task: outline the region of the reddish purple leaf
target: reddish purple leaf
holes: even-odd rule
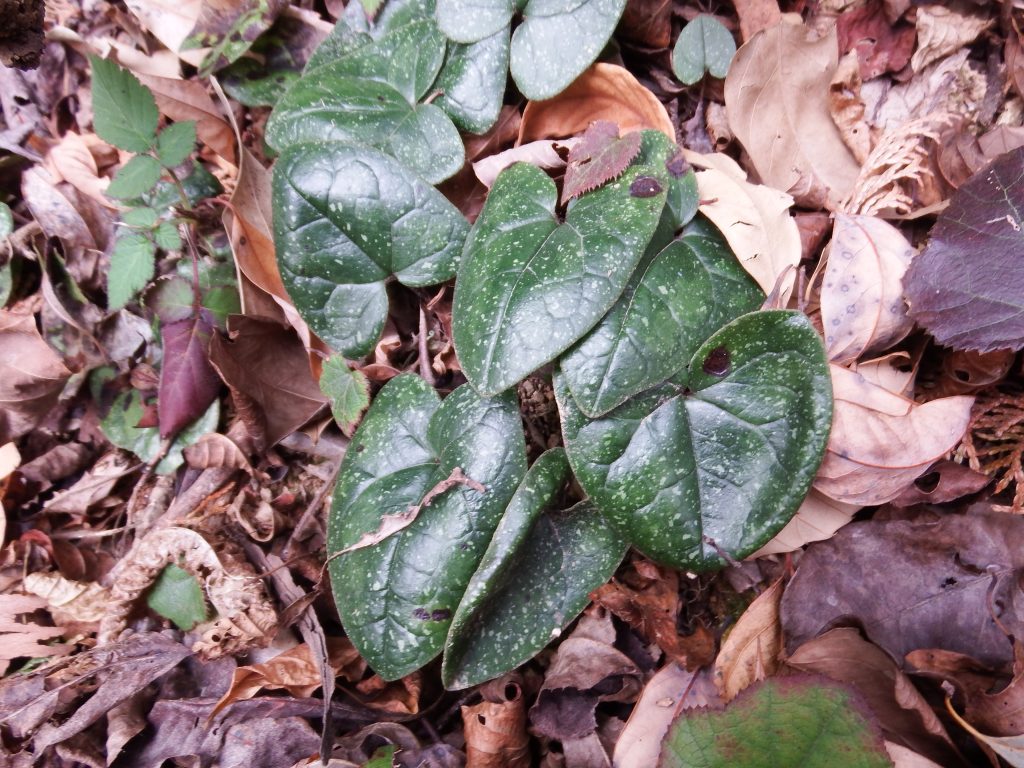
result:
[[[609,121],[594,121],[588,128],[580,141],[570,151],[564,179],[562,198],[564,202],[601,186],[621,175],[641,150],[641,135],[639,131],[631,132],[620,139],[618,125]]]
[[[158,412],[161,438],[166,438],[175,434],[207,410],[220,392],[221,381],[209,361],[208,351],[213,330],[213,318],[207,310],[201,310],[198,316],[162,325],[163,359],[158,392]]]
[[[962,185],[952,197],[948,208],[939,216],[926,249],[913,260],[904,278],[904,290],[912,318],[931,333],[940,343],[956,348],[985,352],[1024,347],[1024,221],[1024,147],[1000,156]]]

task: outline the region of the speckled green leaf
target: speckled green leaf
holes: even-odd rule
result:
[[[893,766],[884,746],[881,730],[871,710],[854,689],[821,677],[807,676],[787,676],[773,678],[749,687],[722,711],[703,708],[684,710],[670,727],[662,747],[658,768],[830,768],[885,768]]]
[[[482,493],[462,484],[443,492],[422,508],[413,523],[379,543],[335,558],[330,565],[333,593],[347,634],[375,671],[387,679],[397,679],[422,666],[441,651],[454,613],[513,493],[525,473],[525,447],[517,401],[511,396],[482,401],[469,386],[460,387],[441,403],[433,389],[417,376],[403,375],[392,380],[380,391],[353,437],[340,470],[328,524],[328,551],[337,552],[379,529],[383,515],[400,513],[421,502],[426,494],[451,475],[455,466],[487,489]]]
[[[449,39],[461,43],[473,43],[484,39],[503,31],[508,35],[508,29],[516,7],[514,0],[437,0],[436,16],[439,28]]]
[[[610,38],[626,5],[626,0],[529,0],[524,11],[524,21],[512,35],[510,65],[511,73],[522,94],[532,100],[548,99],[561,92],[595,61]]]
[[[458,210],[429,184],[386,155],[371,149],[338,143],[308,144],[290,146],[279,159],[273,172],[274,233],[279,265],[286,288],[296,307],[317,334],[346,358],[362,357],[372,349],[386,321],[388,304],[384,281],[392,275],[405,285],[420,286],[442,282],[453,277],[469,226]]]
[[[734,257],[720,234],[706,223],[674,241],[658,252],[648,254],[615,306],[589,334],[561,360],[560,365],[575,402],[589,417],[600,416],[625,402],[629,398],[664,381],[682,367],[710,334],[731,320],[759,307],[765,296]]]
[[[541,455],[530,469],[505,512],[453,620],[445,650],[441,679],[448,688],[466,688],[500,675],[522,664],[544,648],[587,605],[589,593],[608,580],[624,555],[626,545],[602,520],[593,505],[585,502],[563,511],[551,511],[571,474],[564,450],[558,447]]]
[[[580,484],[614,527],[642,552],[661,563],[692,570],[708,570],[724,565],[719,549],[739,560],[757,549],[787,523],[805,496],[822,457],[831,422],[832,403],[830,382],[822,342],[804,314],[776,310],[747,314],[733,321],[704,342],[674,381],[635,397],[599,419],[589,420],[572,398],[563,375],[556,376],[556,391],[569,458]]]
[[[434,87],[442,94],[437,103],[461,129],[474,133],[482,134],[491,128],[497,120],[502,105],[506,87],[509,56],[509,34],[504,30],[475,43],[463,45],[453,43],[449,46],[447,59]]]
[[[279,152],[296,143],[336,140],[363,144],[381,149],[432,183],[438,183],[458,171],[464,161],[464,148],[458,131],[445,112],[433,104],[412,105],[395,87],[383,82],[337,74],[330,64],[299,79],[280,100],[267,125],[267,141]]]
[[[14,224],[12,211],[6,203],[0,202],[0,240],[4,240],[13,232]]]
[[[731,33],[713,16],[702,14],[696,17],[680,32],[673,50],[672,63],[673,72],[680,81],[688,85],[698,82],[706,72],[717,78],[724,78],[736,51],[736,45]]]
[[[369,383],[365,375],[357,370],[350,369],[348,364],[341,356],[333,356],[323,364],[320,382],[321,390],[330,398],[332,415],[345,434],[351,436],[353,429],[370,403]]]
[[[147,595],[146,604],[155,612],[173,622],[179,629],[187,631],[207,618],[208,612],[203,591],[194,575],[171,563],[162,570]]]
[[[646,130],[640,155],[619,179],[571,202],[562,225],[555,214],[557,190],[550,178],[537,167],[520,162],[500,173],[467,240],[455,292],[453,312],[453,340],[466,377],[481,393],[491,394],[503,391],[574,344],[596,324],[618,298],[652,237],[664,206],[668,178],[664,163],[673,146],[662,134]]]

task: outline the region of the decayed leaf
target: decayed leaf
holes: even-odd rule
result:
[[[833,423],[826,454],[814,483],[815,488],[830,498],[852,504],[880,504],[895,498],[935,461],[956,446],[966,431],[974,398],[969,396],[944,397],[921,405],[872,383],[854,371],[831,364],[834,401]]]
[[[1017,577],[1024,552],[1024,518],[1000,513],[983,513],[968,515],[948,515],[935,522],[881,521],[858,522],[847,526],[829,541],[812,544],[803,556],[782,600],[782,621],[788,653],[836,624],[857,624],[867,637],[897,660],[917,649],[940,649],[969,655],[983,663],[997,668],[1012,661],[1012,651],[1004,631],[1019,636],[1024,629],[1024,620],[1017,613],[1019,603]],[[999,625],[992,619],[992,605],[1000,606]],[[839,574],[857,574],[857,578],[835,578]]]
[[[519,685],[511,681],[501,684],[484,687],[485,700],[478,704],[461,707],[466,743],[467,765],[476,768],[528,768],[532,763],[530,751],[530,739],[526,729],[526,710],[524,696]],[[506,695],[510,688],[514,693],[510,696]],[[491,691],[496,694],[488,696]]]
[[[0,309],[0,407],[0,444],[6,443],[28,432],[53,409],[64,386],[71,373],[38,332],[32,315],[24,315]]]
[[[957,760],[955,748],[945,728],[923,696],[890,656],[875,645],[863,639],[857,629],[841,626],[801,645],[786,661],[786,665],[804,672],[822,674],[834,680],[853,685],[867,701],[877,716],[885,737],[945,765],[956,764]]]
[[[789,209],[794,202],[789,195],[774,189],[748,182],[746,175],[732,159],[723,154],[703,155],[683,149],[685,159],[698,168],[697,177],[701,201],[699,210],[718,227],[741,263],[766,294],[778,291],[785,302],[795,280],[795,267],[799,263],[802,251],[799,231]]]
[[[625,68],[608,63],[597,63],[592,66],[556,97],[543,101],[529,101],[524,109],[518,143],[571,136],[581,133],[594,121],[605,120],[618,124],[621,134],[646,128],[659,130],[675,142],[675,130],[665,108],[652,92],[646,88]]]
[[[905,336],[913,328],[902,295],[902,278],[914,254],[913,248],[899,230],[878,218],[838,214],[835,219],[833,235],[821,290],[821,308],[826,346],[830,360],[838,362],[851,361],[870,351],[887,349]]]
[[[320,673],[309,645],[305,643],[301,643],[277,655],[265,662],[242,666],[235,669],[228,690],[223,694],[211,713],[213,717],[232,703],[254,697],[263,689],[284,689],[297,698],[307,698],[320,687],[321,681]]]
[[[790,521],[778,534],[760,549],[746,559],[755,559],[762,556],[792,552],[809,543],[828,539],[843,526],[850,522],[857,511],[861,510],[861,505],[849,504],[829,498],[813,488]]]
[[[889,72],[897,72],[904,68],[909,61],[915,45],[916,36],[914,27],[902,21],[893,24],[887,17],[882,0],[872,0],[867,3],[843,12],[838,18],[836,24],[840,54],[855,53],[860,75],[866,81]]]
[[[206,433],[196,443],[185,448],[183,452],[185,460],[191,467],[201,469],[217,467],[240,469],[252,474],[253,469],[246,455],[234,440],[227,436],[219,433]]]
[[[221,383],[210,363],[209,348],[211,338],[214,334],[212,316],[205,310],[201,310],[198,314],[187,319],[163,324],[161,330],[163,345],[163,356],[158,393],[158,407],[160,434],[162,438],[173,436],[205,412],[219,394]]]
[[[865,119],[865,107],[861,94],[862,81],[855,53],[851,53],[840,60],[829,85],[828,98],[829,112],[844,141],[857,161],[863,163],[867,158],[872,147],[871,133],[870,128]]]
[[[109,603],[109,590],[97,583],[73,581],[55,572],[48,573],[36,572],[25,575],[24,586],[26,591],[45,600],[49,611],[57,624],[68,625],[76,623],[97,623],[101,621]]]
[[[852,189],[861,168],[844,143],[828,109],[829,84],[838,62],[835,29],[815,40],[798,17],[785,16],[781,23],[746,44],[737,52],[725,81],[726,110],[731,128],[748,153],[762,180],[768,185],[791,194],[799,204],[812,208],[825,207],[835,210]]]
[[[781,21],[782,17],[777,0],[734,0],[733,4],[739,17],[741,35],[743,42],[747,42],[755,35],[763,30],[776,25]]]
[[[980,491],[992,482],[992,477],[960,464],[950,461],[940,461],[930,467],[927,473],[892,501],[894,506],[903,507],[924,503],[937,504],[949,502]],[[922,482],[932,480],[924,487],[919,487]]]
[[[59,491],[44,504],[44,509],[53,512],[62,512],[72,514],[81,514],[108,497],[116,483],[123,477],[133,462],[128,459],[125,454],[117,450],[112,450],[104,455],[69,488]]]
[[[744,612],[726,637],[714,663],[715,682],[724,701],[730,701],[743,690],[754,683],[774,675],[779,666],[779,658],[782,648],[782,629],[779,617],[779,606],[783,591],[783,583],[781,579],[770,586],[756,598]]]
[[[920,71],[929,64],[973,42],[983,32],[993,24],[993,19],[979,12],[978,4],[974,4],[974,13],[966,3],[958,3],[952,8],[945,4],[927,5],[917,9],[916,23],[918,46],[911,60],[911,65],[915,71]]]
[[[581,140],[569,152],[561,198],[563,206],[572,198],[592,190],[616,178],[623,173],[641,149],[641,133],[637,131],[631,132],[620,138],[617,124],[602,120],[593,122],[585,132]]]
[[[41,165],[28,169],[23,175],[21,190],[24,199],[33,216],[47,236],[59,238],[68,248],[97,248],[96,240],[81,212],[78,208],[56,184],[50,175]]]
[[[1024,151],[1023,147],[999,157],[992,165],[975,175],[958,189],[932,231],[929,244],[907,272],[905,286],[912,317],[934,335],[939,342],[958,348],[987,352],[999,349],[1017,349],[1024,345],[1024,304],[1019,287],[1024,280],[1024,262],[1019,257],[1024,237],[1020,212],[1024,204]]]
[[[8,662],[21,657],[30,658],[45,657],[64,654],[71,646],[51,642],[56,638],[60,637],[65,633],[61,627],[45,626],[37,623],[30,618],[17,618],[47,607],[47,602],[34,596],[6,594],[0,596],[0,667],[6,669]]]

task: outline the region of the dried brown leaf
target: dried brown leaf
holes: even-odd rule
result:
[[[982,32],[991,27],[994,22],[978,5],[955,1],[951,3],[928,5],[918,8],[916,19],[918,46],[911,59],[912,68],[918,72],[930,64],[974,42]]]
[[[979,492],[992,482],[992,478],[953,461],[943,460],[932,465],[924,475],[891,502],[896,507],[905,507],[917,504],[943,504]]]
[[[36,611],[46,607],[46,601],[34,596],[11,594],[1,594],[0,599],[0,662],[5,669],[9,661],[20,658],[48,657],[63,654],[70,650],[70,646],[51,641],[64,635],[62,627],[46,626],[37,623],[29,617]]]
[[[566,89],[557,96],[549,100],[528,102],[525,108],[520,129],[518,143],[544,139],[563,138],[581,133],[595,120],[606,120],[617,124],[622,133],[648,128],[662,131],[675,142],[675,130],[664,105],[625,68],[608,63],[596,63],[583,73]]]
[[[813,488],[800,506],[794,516],[780,532],[761,548],[747,558],[752,560],[763,556],[791,552],[801,548],[807,544],[828,539],[851,520],[862,505],[849,504],[829,498]]]
[[[22,176],[22,195],[32,214],[46,235],[60,239],[67,247],[95,249],[97,245],[95,238],[82,214],[72,200],[62,192],[48,172],[39,165],[26,171]]]
[[[631,132],[620,138],[617,125],[606,121],[596,121],[589,126],[578,143],[570,150],[563,184],[562,197],[563,205],[572,198],[602,186],[622,174],[641,149],[641,133]]]
[[[225,435],[218,433],[209,433],[204,435],[195,443],[185,448],[183,452],[186,461],[192,468],[203,469],[218,467],[241,469],[253,475],[253,468],[245,454],[235,442]]]
[[[909,63],[916,40],[916,32],[913,26],[902,22],[893,23],[887,16],[883,3],[878,0],[871,0],[866,4],[845,11],[838,18],[836,24],[840,55],[855,54],[860,74],[866,81],[890,72],[899,72]]]
[[[130,471],[134,462],[122,452],[115,449],[105,454],[77,481],[69,488],[57,492],[42,507],[47,511],[81,515],[91,507],[107,500],[118,481]]]
[[[96,160],[85,137],[69,130],[50,150],[45,159],[45,165],[57,181],[66,181],[78,190],[105,206],[111,206],[110,200],[104,194],[110,179],[100,177]]]
[[[0,445],[28,432],[56,406],[60,394],[71,373],[38,332],[33,316],[20,314],[0,309]]]
[[[776,25],[781,21],[782,17],[777,0],[734,0],[733,4],[739,17],[742,41],[745,43],[758,33]]]
[[[772,584],[749,605],[724,640],[714,664],[714,679],[724,702],[730,701],[739,693],[753,683],[774,675],[779,667],[779,659],[782,649],[782,630],[779,618],[779,606],[783,591],[783,583],[781,579]]]
[[[206,56],[208,49],[182,49],[183,44],[196,24],[205,0],[127,0],[126,5],[144,27],[171,51],[184,61],[198,67]]]
[[[782,22],[744,45],[737,52],[725,80],[725,100],[730,127],[748,153],[761,179],[765,184],[788,193],[803,207],[836,209],[853,188],[860,166],[847,147],[829,112],[829,86],[838,64],[836,36],[834,28],[819,38],[794,15],[786,15]]]
[[[865,106],[861,97],[861,79],[859,67],[855,54],[851,53],[840,60],[829,85],[828,100],[829,112],[841,135],[857,162],[862,163],[866,160],[872,147],[871,131],[865,119]]]
[[[99,623],[105,614],[110,600],[109,590],[99,584],[74,581],[54,572],[49,573],[38,572],[25,575],[24,586],[26,591],[45,600],[48,609],[56,622],[66,625],[77,623]]]
[[[153,92],[159,111],[174,122],[195,120],[198,139],[231,164],[237,163],[236,143],[233,130],[201,82],[192,80],[181,80],[166,78],[140,73],[135,73],[139,80]]]
[[[503,694],[498,701],[486,700],[474,705],[461,707],[466,745],[467,768],[529,768],[532,764],[529,736],[526,729],[526,705],[520,685],[511,683],[504,686]],[[509,688],[514,693],[509,697],[504,694]]]

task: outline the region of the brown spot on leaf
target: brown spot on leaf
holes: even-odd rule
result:
[[[723,346],[719,346],[712,350],[706,357],[702,366],[703,371],[707,374],[715,376],[724,376],[730,371],[730,354],[727,348]]]
[[[653,197],[661,193],[662,189],[661,185],[656,178],[648,176],[640,176],[630,184],[630,195],[634,197],[646,198]]]

